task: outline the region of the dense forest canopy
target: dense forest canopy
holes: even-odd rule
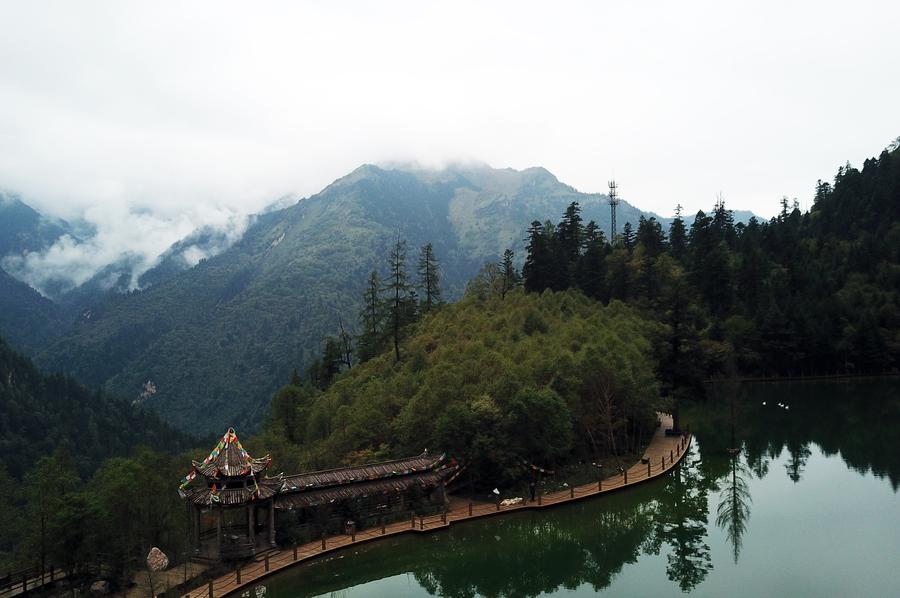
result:
[[[578,292],[531,294],[518,291],[480,295],[477,285],[463,300],[422,316],[409,337],[401,340],[401,360],[397,360],[393,347],[344,373],[322,393],[297,379],[274,396],[270,421],[255,441],[266,447],[286,469],[329,466],[418,453],[425,449],[442,450],[471,464],[476,476],[499,483],[521,477],[524,463],[555,466],[576,456],[589,459],[635,451],[640,439],[656,426],[656,411],[664,406],[655,378],[654,339],[659,327],[618,301],[605,307]]]
[[[57,566],[80,574],[103,565],[114,579],[133,567],[136,557],[158,543],[174,551],[184,550],[184,512],[173,488],[187,461],[171,454],[189,447],[196,441],[186,434],[168,426],[157,415],[98,391],[91,391],[69,377],[59,374],[45,375],[0,339],[0,451],[5,456],[0,468],[0,508],[5,516],[0,542],[0,576],[12,568],[52,562]]]
[[[193,440],[190,436],[163,423],[157,414],[133,406],[101,391],[91,391],[69,377],[61,374],[45,374],[34,367],[29,360],[16,352],[0,339],[0,427],[0,449],[9,474],[21,480],[39,458],[60,451],[68,453],[75,475],[82,477],[90,475],[105,458],[127,454],[136,446],[144,444],[175,451],[187,448]]]
[[[751,375],[781,375],[882,372],[900,366],[900,154],[896,149],[866,161],[861,171],[849,166],[840,168],[833,184],[818,181],[812,209],[805,214],[785,198],[779,215],[766,222],[737,223],[721,198],[710,213],[698,212],[689,228],[679,216],[666,232],[655,218],[640,218],[636,230],[627,226],[611,245],[594,222],[583,224],[578,203],[571,204],[558,224],[535,221],[528,231],[528,254],[523,270],[525,289],[535,292],[576,288],[601,301],[621,300],[668,327],[672,350],[662,368],[664,386],[674,390],[722,369],[732,359],[739,371]]]

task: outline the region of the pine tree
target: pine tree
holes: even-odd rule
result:
[[[520,276],[514,265],[514,252],[510,249],[506,249],[503,254],[503,258],[500,265],[501,287],[501,298],[505,298],[506,294],[520,284]]]
[[[655,257],[661,254],[665,248],[665,238],[661,226],[655,217],[647,218],[641,215],[635,240],[636,244],[641,245],[649,257]]]
[[[527,253],[522,272],[525,289],[530,292],[541,292],[549,286],[547,272],[550,266],[549,262],[551,259],[550,240],[545,237],[543,224],[535,219],[529,228],[526,249]]]
[[[575,284],[587,295],[595,299],[602,300],[608,299],[606,288],[606,258],[608,247],[603,233],[594,221],[590,221],[585,227],[583,252],[578,261],[575,276]]]
[[[396,361],[400,361],[400,351],[399,347],[403,328],[415,319],[414,295],[412,295],[407,270],[406,241],[398,238],[390,252],[389,261],[389,279],[386,287],[388,304],[387,313]]]
[[[364,293],[364,307],[360,313],[361,333],[357,341],[357,351],[360,361],[367,361],[379,353],[383,344],[384,322],[383,304],[380,296],[381,284],[377,272],[373,270],[368,279]]]
[[[683,263],[687,249],[687,233],[683,218],[681,216],[682,206],[679,204],[676,208],[676,215],[670,227],[669,236],[669,249],[672,256]]]
[[[440,287],[440,275],[438,262],[434,254],[432,244],[428,243],[421,248],[418,263],[418,283],[422,293],[421,308],[424,313],[429,312],[440,305],[442,301],[442,295]]]
[[[567,208],[561,221],[557,227],[557,234],[559,241],[561,250],[569,264],[574,265],[577,259],[580,255],[583,243],[584,229],[583,231],[580,205],[576,202],[572,202]]]
[[[629,252],[632,251],[635,245],[635,238],[632,226],[630,222],[626,222],[623,228],[622,241],[624,246]]]

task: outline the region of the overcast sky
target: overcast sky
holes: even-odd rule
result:
[[[798,198],[807,208],[816,179],[830,179],[845,160],[859,165],[900,135],[900,2],[611,2],[265,2],[31,2],[0,2],[0,186],[48,213],[70,218],[88,213],[102,231],[153,221],[155,227],[132,230],[155,235],[163,249],[176,233],[207,221],[233,221],[232,215],[253,212],[288,192],[308,196],[364,162],[478,160],[500,167],[543,166],[581,191],[605,191],[608,178],[616,176],[623,198],[641,208],[669,215],[678,202],[690,211],[710,208],[720,190],[730,207],[772,216],[782,195]]]

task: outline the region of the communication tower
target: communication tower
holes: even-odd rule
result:
[[[616,212],[619,201],[617,190],[617,186],[615,180],[611,180],[608,182],[609,190],[608,201],[611,211],[611,231],[610,242],[612,245],[615,241],[617,225],[616,224]]]

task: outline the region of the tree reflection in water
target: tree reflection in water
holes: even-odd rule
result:
[[[713,572],[709,534],[711,526],[719,526],[731,548],[731,558],[745,567],[751,557],[740,553],[750,526],[751,506],[750,486],[783,466],[790,478],[800,484],[813,446],[826,455],[838,454],[850,468],[889,479],[893,488],[900,488],[900,438],[895,431],[900,416],[900,398],[895,381],[854,382],[853,386],[838,384],[744,384],[732,415],[731,401],[713,397],[706,403],[686,407],[683,414],[698,438],[680,466],[669,475],[626,491],[545,511],[525,512],[458,525],[434,535],[397,537],[355,548],[345,561],[339,556],[283,573],[269,580],[267,598],[315,596],[352,588],[364,589],[369,582],[411,574],[425,593],[455,598],[533,596],[586,586],[598,592],[609,587],[622,571],[648,554],[664,554],[671,593],[691,591],[701,585]],[[778,407],[776,401],[790,397],[790,410]],[[754,509],[767,510],[758,497]],[[730,457],[727,449],[738,447],[740,452]],[[732,436],[732,422],[736,422],[736,435]]]
[[[727,478],[720,495],[720,501],[717,508],[716,524],[725,531],[727,541],[731,544],[734,563],[737,564],[742,544],[742,538],[747,528],[747,524],[750,517],[750,509],[751,497],[748,484],[744,476],[749,472],[747,466],[740,462],[740,454],[735,454],[730,457],[731,467],[731,475]]]

